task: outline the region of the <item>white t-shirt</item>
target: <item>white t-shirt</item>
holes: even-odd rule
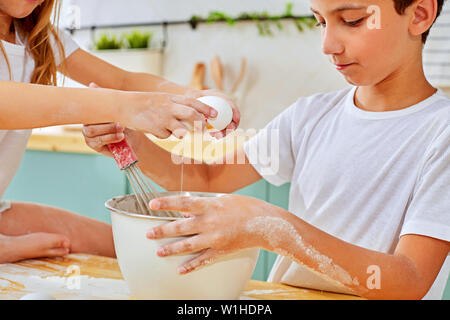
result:
[[[450,99],[440,91],[418,104],[398,111],[380,112],[367,112],[354,105],[355,86],[340,91],[301,98],[273,120],[259,133],[245,144],[246,155],[255,168],[270,184],[281,185],[291,181],[289,204],[289,211],[310,224],[344,241],[369,249],[392,254],[401,236],[407,234],[417,234],[450,241]],[[316,277],[299,265],[284,257],[278,256],[269,277],[269,281],[333,291],[338,289]],[[441,299],[449,273],[450,265],[448,256],[440,273],[425,298]]]
[[[32,130],[0,130],[0,200],[6,189],[10,183],[19,166]],[[21,38],[16,27],[16,45],[2,40],[2,43],[8,58],[10,64],[12,81],[29,83],[34,69],[34,60],[25,50],[26,39]],[[59,31],[59,35],[65,50],[66,58],[79,48],[73,39],[67,33]],[[6,61],[0,50],[0,81],[6,81],[10,80],[8,68]],[[60,57],[58,48],[52,36],[52,46],[56,61],[58,66],[60,63]]]

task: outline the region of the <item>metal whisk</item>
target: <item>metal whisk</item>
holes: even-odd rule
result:
[[[120,169],[124,170],[136,198],[139,208],[143,214],[162,217],[182,217],[178,214],[170,211],[152,211],[149,207],[149,203],[152,199],[156,198],[155,194],[156,192],[148,179],[142,172],[137,165],[138,159],[125,138],[121,142],[109,144],[108,147]]]

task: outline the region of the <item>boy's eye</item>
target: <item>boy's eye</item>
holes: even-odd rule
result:
[[[361,18],[361,19],[354,21],[344,21],[344,23],[350,26],[356,26],[360,24],[364,19],[365,18]]]
[[[326,23],[324,22],[318,22],[316,25],[316,27],[325,27],[326,25]]]

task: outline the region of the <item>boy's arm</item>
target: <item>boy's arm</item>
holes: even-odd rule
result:
[[[155,239],[185,236],[182,240],[165,245],[159,251],[163,257],[167,256],[199,252],[197,256],[180,266],[179,272],[184,273],[192,271],[227,253],[246,248],[259,247],[283,255],[303,266],[320,274],[337,285],[357,295],[371,299],[420,299],[424,297],[435,280],[450,250],[450,242],[421,235],[407,234],[402,236],[393,254],[388,254],[367,249],[341,240],[315,227],[286,210],[258,199],[236,195],[230,195],[215,199],[188,197],[171,197],[155,199],[150,202],[151,210],[170,210],[182,212],[191,218],[151,228],[147,234],[148,238]]]
[[[420,235],[409,234],[401,237],[393,254],[382,253],[357,246],[341,240],[312,226],[282,208],[285,220],[290,221],[304,242],[305,246],[293,246],[292,239],[283,238],[288,241],[282,247],[293,254],[295,260],[307,265],[319,272],[327,274],[333,279],[343,283],[356,294],[371,299],[421,299],[428,291],[438,274],[450,250],[450,242]],[[270,249],[277,252],[276,248]]]
[[[186,94],[190,89],[175,84],[153,75],[144,73],[133,73],[120,69],[90,54],[82,49],[79,49],[68,57],[66,62],[65,75],[87,86],[92,82],[101,87],[118,89],[126,91],[162,91],[177,94]],[[243,151],[239,149],[235,156],[239,159],[245,158],[245,164],[214,165],[198,164],[184,165],[184,174],[183,185],[186,190],[195,191],[226,192],[233,192],[262,178],[248,162]],[[144,172],[153,180],[167,190],[176,190],[180,189],[181,166],[173,163],[171,153],[161,148],[147,138],[144,134],[127,129],[127,137],[140,160],[139,165]],[[87,144],[93,149],[106,155],[110,155],[105,144],[121,141],[115,136],[117,128],[115,125],[86,126],[83,130]],[[240,120],[239,112],[233,103],[233,118],[235,129]]]
[[[225,157],[220,164],[193,163],[185,164],[183,170],[183,189],[193,191],[224,193],[231,193],[255,182],[262,178],[249,162],[245,155],[243,148],[239,148],[234,151],[234,161],[230,164],[230,155],[228,155],[228,165]],[[144,173],[151,179],[165,189],[169,191],[180,190],[181,174],[181,166],[179,159],[173,158],[174,156],[168,151],[160,147],[152,141],[143,133],[131,130],[127,130],[126,135],[134,150],[139,160],[139,166]],[[237,163],[239,159],[242,164]],[[88,146],[90,144],[87,138]]]

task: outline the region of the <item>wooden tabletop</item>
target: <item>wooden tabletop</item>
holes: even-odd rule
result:
[[[59,300],[76,299],[121,299],[133,299],[122,276],[116,259],[83,254],[71,254],[64,257],[26,260],[10,264],[0,264],[0,300],[10,300],[19,299],[26,294],[36,292],[44,292]],[[362,298],[353,296],[310,290],[261,281],[250,280],[240,299],[280,300],[354,300]]]

